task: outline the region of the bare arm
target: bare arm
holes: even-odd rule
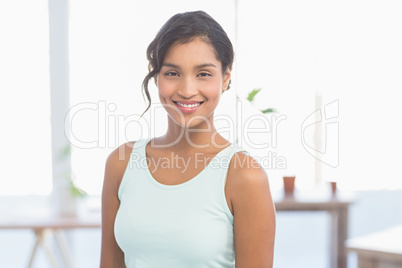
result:
[[[235,262],[236,260],[236,268],[269,268],[273,267],[274,246],[276,222],[274,204],[272,200],[268,179],[264,170],[256,161],[246,154],[239,153],[234,156],[242,161],[246,159],[247,164],[242,167],[236,166],[233,160],[228,175],[227,191],[230,192],[230,201],[234,216]]]
[[[127,143],[114,150],[109,156],[106,163],[102,195],[102,234],[101,257],[100,268],[121,268],[125,267],[124,259],[124,255],[117,243],[114,234],[114,225],[115,219],[120,203],[118,196],[118,190],[129,159],[133,144],[131,143]]]

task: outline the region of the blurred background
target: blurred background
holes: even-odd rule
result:
[[[145,137],[161,135],[166,128],[166,115],[158,103],[156,88],[151,86],[153,107],[143,118],[139,118],[146,107],[141,91],[141,83],[147,73],[146,48],[164,22],[179,11],[204,10],[217,20],[227,32],[235,47],[236,56],[231,89],[224,95],[216,113],[216,124],[225,137],[250,151],[267,171],[274,197],[281,199],[283,188],[283,176],[296,175],[296,194],[309,197],[330,195],[329,181],[336,181],[339,195],[352,196],[348,214],[348,238],[357,238],[402,224],[402,175],[398,172],[401,160],[402,134],[399,91],[402,87],[402,2],[395,0],[373,1],[352,0],[328,1],[307,0],[273,1],[260,0],[150,1],[122,0],[115,1],[75,0],[0,1],[0,123],[1,172],[0,181],[0,216],[2,222],[19,214],[9,212],[17,210],[25,215],[34,214],[50,203],[63,207],[65,199],[60,199],[67,177],[75,190],[87,192],[82,204],[90,213],[99,213],[105,159],[120,143]],[[275,267],[330,267],[329,216],[325,211],[278,211],[275,256]],[[4,224],[0,231],[0,267],[26,267],[36,236],[29,228],[16,229]],[[99,267],[100,228],[66,230],[65,234],[76,267]],[[32,267],[51,267],[45,251],[39,247]],[[357,267],[357,257],[352,251],[348,256],[348,267]],[[246,99],[253,89],[261,89],[252,101]],[[52,249],[55,243],[51,237],[47,241]],[[261,113],[268,108],[274,112]]]

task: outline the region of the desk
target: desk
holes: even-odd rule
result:
[[[1,215],[0,220],[0,229],[30,229],[35,233],[36,239],[35,244],[30,255],[28,267],[32,267],[33,262],[39,246],[43,248],[48,259],[52,267],[56,268],[60,267],[53,252],[46,242],[46,237],[50,236],[54,236],[58,248],[64,261],[65,267],[74,267],[70,251],[64,235],[63,230],[68,229],[91,228],[100,228],[101,224],[101,218],[100,211],[95,213],[88,213],[74,217],[56,217],[49,207],[49,200],[45,199],[19,197],[21,198],[18,200],[14,198],[14,202],[9,200],[5,201],[3,197],[2,202],[3,206],[8,203],[11,206],[6,209],[3,207],[0,210]]]
[[[385,230],[364,236],[347,240],[346,244],[348,251],[357,253],[358,261],[358,268],[391,268],[402,267],[402,224]]]
[[[330,224],[330,247],[331,251],[330,256],[330,268],[346,268],[347,262],[347,254],[345,246],[345,242],[348,236],[348,210],[349,206],[353,201],[353,196],[345,197],[324,197],[326,196],[310,198],[306,195],[306,197],[296,195],[295,197],[288,197],[274,198],[276,211],[327,211],[330,215],[331,219]]]

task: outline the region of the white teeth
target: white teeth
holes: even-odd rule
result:
[[[202,103],[188,104],[190,105],[184,104],[177,102],[177,104],[183,107],[190,108],[192,108],[200,105]]]

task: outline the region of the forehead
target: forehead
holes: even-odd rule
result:
[[[172,45],[168,50],[164,58],[164,63],[172,61],[180,61],[184,63],[199,62],[197,63],[203,62],[201,63],[209,62],[220,63],[219,59],[217,58],[215,50],[213,46],[209,42],[197,37],[192,40],[188,42],[182,43],[178,42]]]

